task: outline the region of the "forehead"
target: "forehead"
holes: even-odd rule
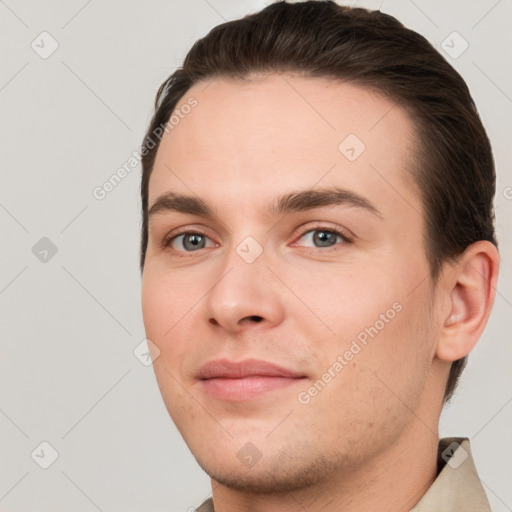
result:
[[[175,108],[174,122],[163,136],[157,155],[149,187],[149,205],[162,193],[168,191],[199,195],[206,198],[222,197],[231,204],[254,207],[265,199],[271,200],[275,195],[292,189],[336,185],[370,196],[380,196],[380,202],[396,202],[400,193],[411,196],[408,200],[418,202],[408,171],[414,156],[414,127],[405,110],[391,100],[372,90],[323,78],[308,78],[282,74],[244,80],[218,79],[198,83],[188,91]],[[195,108],[183,108],[194,99]]]

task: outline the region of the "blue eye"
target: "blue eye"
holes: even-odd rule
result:
[[[315,249],[323,249],[335,248],[337,246],[351,243],[351,238],[338,230],[331,228],[327,229],[319,228],[306,230],[293,245],[298,245]],[[165,248],[170,248],[177,253],[191,253],[207,248],[215,247],[216,245],[208,236],[203,233],[190,231],[175,235],[164,241],[162,245]]]
[[[186,252],[191,252],[199,250],[205,248],[207,243],[208,237],[201,233],[188,232],[174,237],[169,240],[166,244],[166,246],[171,246],[178,251],[183,250]]]
[[[342,242],[351,242],[348,238],[341,233],[336,230],[330,229],[314,229],[306,232],[301,236],[299,240],[304,240],[313,245],[313,247],[319,248],[328,247],[332,247]]]

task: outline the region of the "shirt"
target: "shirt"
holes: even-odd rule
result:
[[[450,437],[440,439],[438,446],[438,456],[437,461],[438,473],[435,480],[419,502],[409,512],[491,512],[490,505],[484,489],[480,481],[473,459],[470,448],[469,438]],[[215,512],[212,499],[209,498],[198,507],[197,512]]]

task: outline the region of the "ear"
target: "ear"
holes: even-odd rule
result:
[[[487,323],[495,298],[499,264],[499,254],[497,248],[492,243],[485,241],[480,241],[470,245],[455,264],[449,266],[442,278],[443,282],[442,288],[446,295],[446,305],[443,309],[441,320],[441,328],[435,355],[440,359],[451,362],[462,358],[471,352],[478,341]]]

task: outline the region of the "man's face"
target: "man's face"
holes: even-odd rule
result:
[[[191,202],[182,199],[164,202],[149,218],[149,239],[143,277],[142,304],[147,337],[161,350],[154,363],[158,384],[171,417],[200,465],[217,481],[238,488],[266,490],[298,488],[365,465],[405,433],[425,428],[416,415],[428,422],[434,394],[439,402],[444,383],[434,384],[432,365],[436,338],[428,308],[433,293],[423,243],[424,225],[422,204],[408,171],[415,144],[412,125],[404,110],[378,95],[355,86],[325,80],[273,75],[255,82],[220,80],[195,85],[176,106],[178,110],[193,96],[198,104],[163,136],[149,184],[149,208],[166,193],[181,195],[204,202],[212,212],[190,208]],[[242,364],[251,360],[269,362],[288,371],[270,369],[262,363]],[[316,195],[336,188],[342,194]]]

